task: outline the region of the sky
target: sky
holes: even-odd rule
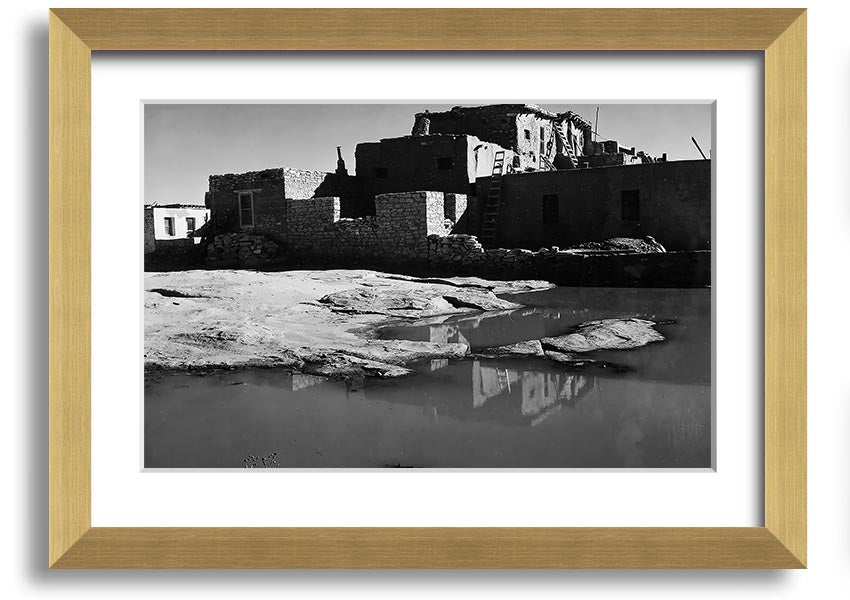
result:
[[[341,146],[349,173],[354,173],[354,151],[357,143],[410,134],[414,113],[425,111],[440,112],[465,102],[446,104],[146,104],[144,111],[144,204],[203,204],[210,174],[241,172],[286,166],[311,170],[334,171],[336,167],[336,146]],[[695,136],[707,157],[711,149],[711,104],[555,104],[528,100],[552,112],[575,111],[592,124],[599,105],[598,140],[614,139],[627,148],[633,146],[657,157],[666,151],[669,160],[699,159],[700,155],[690,139]]]

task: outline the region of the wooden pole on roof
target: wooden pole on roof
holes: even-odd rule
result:
[[[598,105],[596,108],[596,115],[594,129],[594,142],[597,141],[598,129],[599,107]]]

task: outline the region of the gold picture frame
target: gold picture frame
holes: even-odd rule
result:
[[[806,559],[806,13],[803,9],[114,9],[52,9],[49,15],[49,341],[49,566],[63,568],[802,568]],[[764,527],[722,528],[103,528],[91,526],[90,308],[91,222],[90,59],[94,50],[744,50],[764,52],[765,205],[764,210]]]

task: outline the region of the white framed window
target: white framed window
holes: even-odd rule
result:
[[[175,234],[175,224],[174,217],[164,217],[165,232],[167,236],[173,237]]]
[[[253,191],[240,191],[238,195],[239,221],[241,228],[252,228],[254,224],[253,195]]]

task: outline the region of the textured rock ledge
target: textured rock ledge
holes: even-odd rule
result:
[[[589,365],[616,366],[587,356],[588,353],[604,350],[628,350],[644,346],[650,343],[663,341],[665,337],[654,328],[658,323],[636,318],[614,318],[581,323],[572,332],[559,336],[518,342],[513,344],[483,349],[479,349],[474,355],[479,358],[543,358],[574,367],[580,367]]]
[[[553,287],[550,283],[537,281],[495,282],[471,278],[427,280],[363,270],[264,272],[238,270],[196,271],[145,273],[145,370],[206,370],[247,367],[276,367],[330,377],[374,376],[393,377],[410,373],[407,364],[426,358],[460,358],[470,352],[466,344],[371,339],[370,332],[391,319],[427,317],[484,310],[503,310],[520,306],[497,298],[494,293],[522,292]]]
[[[634,318],[621,318],[592,321],[580,325],[571,333],[556,337],[549,337],[541,339],[541,344],[547,349],[563,353],[583,353],[601,350],[625,350],[639,347],[654,342],[659,342],[665,339],[655,328],[656,323],[646,320]]]

